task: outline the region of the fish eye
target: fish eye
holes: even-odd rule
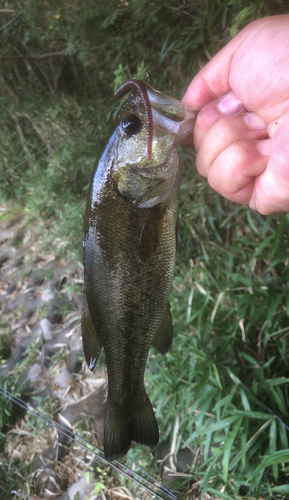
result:
[[[130,114],[132,115],[128,115],[122,120],[121,124],[124,131],[126,135],[131,136],[136,134],[139,133],[142,127],[142,123],[140,118],[138,116],[134,115]]]

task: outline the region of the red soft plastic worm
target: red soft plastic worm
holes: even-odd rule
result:
[[[151,105],[149,99],[146,87],[144,82],[135,79],[131,79],[120,86],[116,91],[114,95],[117,98],[123,97],[126,94],[132,89],[135,88],[139,91],[143,103],[145,108],[145,112],[147,129],[147,152],[148,158],[150,161],[152,154],[153,128],[153,121]]]

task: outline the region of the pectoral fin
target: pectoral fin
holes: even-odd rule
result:
[[[99,341],[94,327],[92,321],[87,302],[86,294],[84,294],[82,310],[82,319],[81,323],[82,331],[83,346],[84,350],[85,358],[88,366],[91,371],[93,370],[95,366],[97,361],[102,347],[100,341]]]
[[[164,313],[163,318],[158,331],[152,343],[153,347],[161,354],[166,354],[169,350],[172,344],[173,336],[173,329],[172,318],[170,310],[170,306],[169,301]]]
[[[162,236],[165,220],[166,210],[162,207],[157,205],[150,209],[148,216],[142,230],[139,241],[138,251],[141,261],[145,261],[150,258],[154,255],[159,245]]]

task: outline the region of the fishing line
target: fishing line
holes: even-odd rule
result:
[[[269,412],[285,427],[288,432],[289,432],[289,426],[268,406],[261,400],[255,394],[250,387],[249,387],[238,377],[233,373],[231,369],[230,370],[232,374],[246,390],[250,392],[259,403]],[[229,373],[230,379],[231,377],[229,372],[227,368],[228,375]]]
[[[48,425],[58,430],[63,435],[69,439],[79,444],[98,459],[102,462],[108,465],[129,479],[133,480],[137,484],[145,489],[156,498],[160,500],[178,500],[178,498],[144,469],[128,457],[130,461],[144,473],[149,479],[145,478],[140,474],[127,466],[116,460],[112,463],[105,459],[103,451],[91,444],[83,438],[67,427],[57,422],[39,410],[33,408],[30,404],[15,396],[9,391],[0,387],[0,394],[11,401],[24,412],[28,412],[32,414],[43,421]],[[164,496],[160,496],[157,492],[159,492]]]
[[[38,155],[52,146],[65,139],[81,129],[102,115],[116,106],[120,102],[116,102],[110,107],[105,110],[79,127],[68,134],[60,138],[46,146],[33,155],[28,157],[16,165],[6,170],[0,174],[0,178],[1,177],[8,172],[15,170],[18,167],[31,159],[35,158]]]
[[[80,436],[74,433],[75,432],[61,424],[56,422],[51,418],[39,410],[35,409],[28,403],[15,396],[9,391],[0,387],[0,394],[6,397],[21,409],[30,413],[39,418],[47,424],[56,429],[62,434],[80,445],[88,451],[92,453],[103,462],[134,481],[140,486],[144,487],[151,493],[162,500],[165,497],[160,497],[157,493],[152,490],[146,485],[141,483],[140,480],[145,481],[151,486],[160,490],[167,495],[173,500],[178,500],[176,496],[168,490],[152,476],[131,459],[130,460],[134,465],[138,467],[149,477],[154,481],[152,483],[135,471],[118,461],[114,461],[115,463],[110,462],[104,458],[104,454],[102,450],[92,445]],[[139,480],[129,474],[131,473],[139,478]]]

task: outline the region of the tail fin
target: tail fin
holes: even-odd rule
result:
[[[135,441],[141,444],[149,446],[156,446],[159,440],[159,434],[158,427],[153,409],[148,396],[145,394],[143,402],[133,409],[127,410],[112,405],[108,397],[106,405],[104,440],[104,450],[105,458],[110,461],[123,457],[127,453],[131,446],[131,442]]]

